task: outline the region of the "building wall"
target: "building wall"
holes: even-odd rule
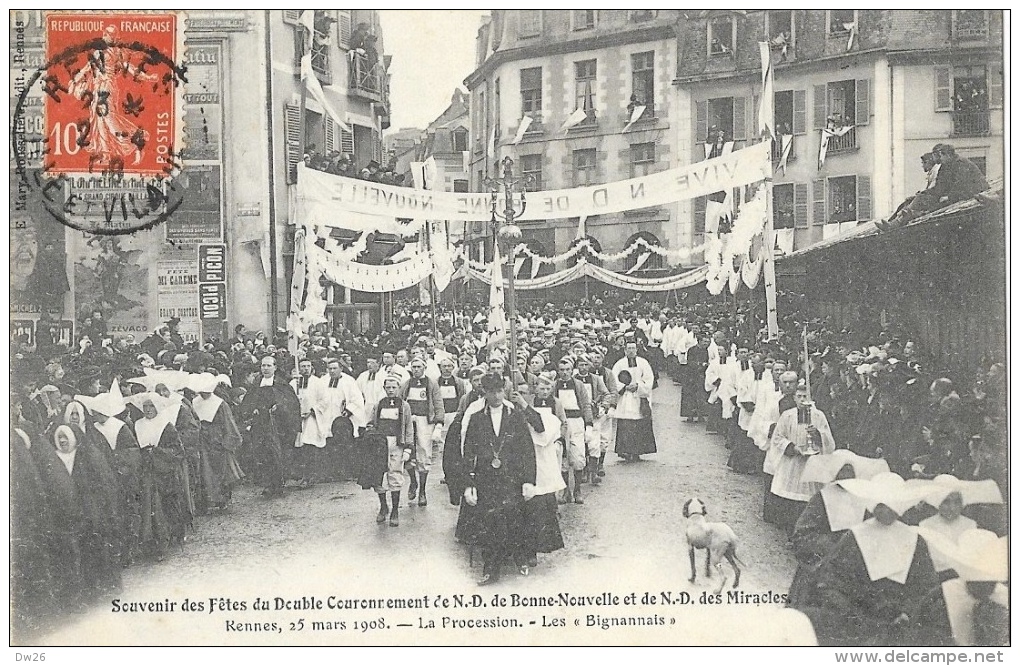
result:
[[[575,188],[574,150],[596,149],[595,184],[632,178],[631,145],[655,143],[655,160],[649,174],[676,166],[674,127],[676,108],[671,82],[675,69],[676,51],[671,12],[661,12],[652,20],[636,23],[630,20],[628,10],[599,10],[595,29],[573,30],[569,10],[543,11],[543,32],[538,37],[519,36],[520,10],[500,12],[506,16],[481,31],[480,40],[490,40],[502,24],[502,35],[496,50],[466,82],[471,90],[472,150],[471,157],[472,191],[485,191],[481,176],[494,175],[494,164],[507,155],[516,161],[515,172],[519,174],[523,156],[542,156],[542,190]],[[598,216],[586,220],[587,233],[598,239],[605,252],[619,252],[633,234],[644,231],[655,235],[663,246],[675,247],[681,236],[676,229],[676,205],[647,210]],[[654,50],[654,117],[644,117],[623,132],[631,114],[627,107],[632,91],[631,55]],[[595,59],[597,76],[592,90],[596,115],[595,126],[583,124],[562,132],[559,128],[576,107],[575,63]],[[577,236],[578,218],[563,218],[521,224],[525,237],[540,241],[548,254],[565,252]],[[521,69],[542,67],[542,109],[519,145],[511,144],[522,119]],[[488,146],[493,127],[497,133],[495,152]],[[499,83],[498,110],[494,99],[497,79]],[[647,32],[658,27],[659,33]]]
[[[1001,12],[988,12],[987,37],[965,39],[955,30],[956,12],[943,10],[859,10],[854,13],[857,30],[852,48],[847,49],[848,35],[830,33],[831,10],[794,10],[793,42],[785,58],[774,48],[775,92],[803,91],[805,121],[794,129],[793,155],[785,172],[776,174],[775,185],[795,183],[806,189],[807,203],[795,233],[795,249],[808,246],[830,233],[815,215],[816,183],[823,179],[852,175],[870,177],[871,218],[889,216],[905,197],[924,187],[924,176],[918,157],[939,142],[952,143],[964,157],[984,157],[989,178],[1001,177],[1003,168],[1002,142],[1003,118],[1001,105],[990,110],[987,134],[955,132],[953,111],[936,109],[936,70],[940,67],[980,66],[987,67],[989,87],[1001,71]],[[705,121],[699,123],[698,106],[706,100],[733,96],[746,98],[746,140],[736,142],[735,150],[754,140],[760,91],[760,57],[756,43],[773,35],[768,12],[701,12],[680,23],[678,41],[681,54],[676,84],[678,151],[681,163],[704,159]],[[868,82],[868,119],[856,118],[856,143],[850,150],[830,150],[821,170],[817,164],[824,114],[820,113],[818,86],[845,79]],[[732,54],[709,56],[709,22],[718,17],[729,17],[736,27]],[[697,215],[695,202],[682,202],[680,210],[685,236],[689,228],[692,245],[702,240],[693,229]]]

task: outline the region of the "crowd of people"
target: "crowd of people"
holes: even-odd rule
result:
[[[401,187],[412,185],[407,181],[404,173],[399,174],[395,172],[396,164],[395,159],[384,165],[373,159],[360,168],[355,165],[353,156],[349,153],[345,153],[338,151],[320,152],[317,146],[311,144],[303,158],[305,165],[310,168],[336,175]]]
[[[811,617],[820,643],[830,645],[1001,645],[1008,642],[1008,611],[1004,604],[1005,548],[998,538],[1007,536],[1007,459],[1005,366],[991,362],[970,378],[949,379],[912,339],[886,328],[863,342],[848,331],[832,332],[820,321],[805,323],[788,316],[783,331],[804,331],[766,343],[679,313],[667,323],[661,347],[670,376],[681,386],[681,417],[700,422],[730,450],[728,467],[735,472],[763,478],[762,519],[782,529],[799,564],[789,603]]]
[[[990,482],[1006,496],[1005,368],[994,363],[970,386],[943,376],[915,342],[889,328],[865,339],[786,309],[779,338],[769,341],[755,304],[679,303],[667,307],[646,299],[612,294],[574,304],[524,303],[520,308],[515,356],[504,337],[487,334],[484,304],[465,300],[454,311],[439,305],[434,323],[428,307],[398,301],[390,327],[368,335],[318,325],[293,344],[283,329],[270,336],[238,325],[231,339],[184,342],[173,319],[141,341],[107,335],[103,312],[85,313],[73,348],[12,342],[12,599],[16,626],[28,631],[55,613],[77,610],[119,590],[122,567],[183,549],[188,531],[201,528],[201,516],[227,508],[239,483],[256,482],[267,501],[318,482],[355,482],[379,498],[375,521],[383,528],[399,528],[402,506],[427,507],[437,491],[459,508],[454,538],[483,555],[482,585],[497,581],[509,570],[526,576],[544,554],[564,547],[561,526],[607,478],[607,453],[629,463],[657,451],[650,397],[656,385],[671,379],[681,387],[681,416],[715,433],[730,450],[730,469],[763,477],[763,519],[785,529],[801,567],[790,598],[815,620],[820,641],[838,642],[861,636],[880,641],[945,638],[939,620],[906,608],[920,599],[906,596],[888,607],[885,576],[851,599],[832,590],[849,576],[874,576],[867,543],[893,543],[874,523],[890,516],[876,505],[897,509],[885,527],[928,520],[943,507],[860,500],[848,522],[847,503],[829,499],[848,472],[815,464],[841,454],[883,465],[882,472],[944,488],[961,507],[943,532],[959,537],[961,524],[1005,535],[1005,515],[981,493],[977,503],[966,483]],[[865,623],[884,618],[900,608],[880,634]],[[932,566],[924,539],[910,554]],[[826,623],[833,613],[849,613],[861,622]],[[994,620],[996,597],[991,592],[980,599]]]

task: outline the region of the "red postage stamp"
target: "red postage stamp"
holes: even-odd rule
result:
[[[48,65],[41,82],[45,95],[44,116],[45,144],[44,171],[55,174],[90,173],[162,176],[170,173],[176,155],[180,155],[178,92],[186,78],[181,62],[180,16],[173,13],[47,13],[45,20],[46,58]]]

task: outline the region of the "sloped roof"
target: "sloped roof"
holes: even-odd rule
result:
[[[777,262],[795,258],[799,258],[846,243],[878,235],[884,233],[891,236],[898,233],[908,232],[926,225],[943,222],[950,218],[961,217],[987,207],[988,204],[984,203],[977,198],[974,198],[955,203],[917,218],[906,225],[884,232],[878,229],[874,221],[864,222],[845,232],[796,251],[777,258]],[[997,179],[992,188],[982,193],[981,197],[985,199],[995,199],[1001,202],[1003,194],[1002,179]]]

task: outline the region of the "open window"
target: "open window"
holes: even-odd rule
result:
[[[857,10],[828,10],[828,33],[831,35],[846,35],[856,26],[857,14]]]
[[[535,67],[520,70],[520,85],[522,105],[522,113],[536,116],[540,118],[542,107],[542,67]]]
[[[736,23],[733,16],[724,15],[710,18],[708,24],[708,54],[710,58],[732,56],[735,47],[736,35]]]
[[[592,125],[596,122],[595,91],[597,84],[597,59],[575,62],[575,108],[585,110],[586,118],[579,125]]]
[[[654,117],[655,84],[654,51],[631,54],[632,78],[632,95],[636,100],[636,104],[645,106],[644,118],[650,118]]]
[[[768,36],[770,46],[774,53],[778,53],[781,57],[786,58],[792,57],[795,44],[794,17],[792,10],[768,10]]]

